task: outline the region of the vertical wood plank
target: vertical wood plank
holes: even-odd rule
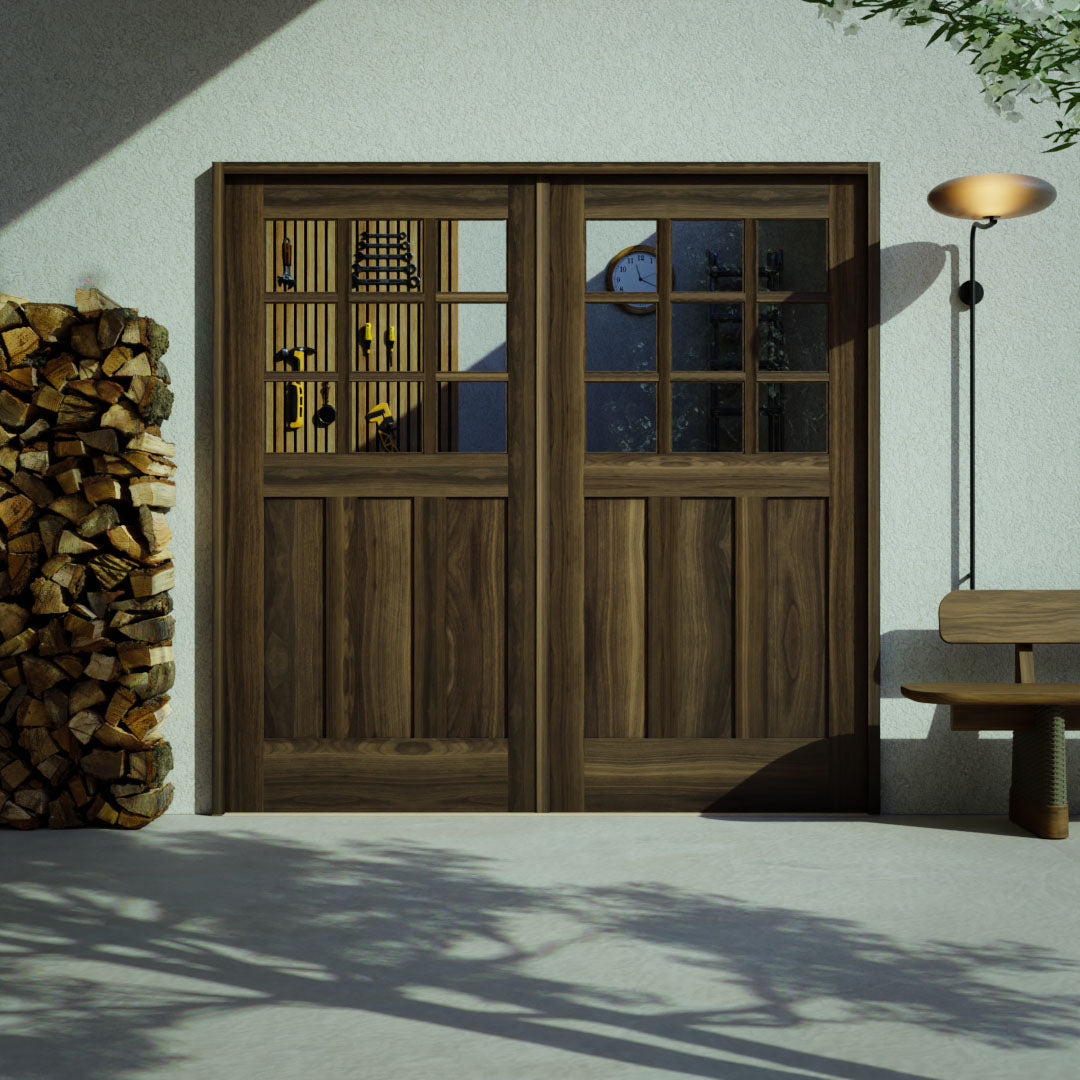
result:
[[[222,312],[214,396],[218,503],[215,530],[216,571],[215,596],[219,599],[215,657],[215,684],[220,687],[218,728],[222,735],[217,752],[223,755],[222,804],[223,811],[259,811],[262,807],[263,678],[263,596],[262,399],[263,283],[261,215],[263,190],[259,183],[223,183],[222,248],[219,257],[220,276],[216,296]]]
[[[212,756],[212,814],[221,816],[226,810],[229,768],[227,757],[224,692],[224,666],[225,652],[222,631],[224,623],[224,480],[223,466],[225,433],[224,398],[225,336],[225,191],[223,162],[214,162],[212,166],[212,254],[213,298],[213,474],[212,571],[213,577],[212,710],[213,751]]]
[[[264,738],[322,737],[324,722],[324,648],[323,507],[321,499],[268,499],[264,501],[265,570],[264,575]]]
[[[445,543],[446,499],[433,498],[415,498],[413,513],[413,733],[414,738],[446,738],[446,711],[442,691],[445,685],[444,666],[444,629],[446,616]]]
[[[865,746],[862,723],[856,723],[856,701],[862,702],[863,671],[856,666],[856,642],[863,617],[856,604],[856,540],[865,530],[861,518],[865,500],[856,498],[857,475],[866,473],[857,460],[856,444],[865,440],[865,421],[857,415],[858,380],[864,376],[866,357],[865,336],[859,332],[867,301],[863,258],[856,259],[855,183],[844,179],[830,185],[829,253],[830,331],[829,449],[831,482],[828,529],[828,733],[832,740],[831,780],[833,808],[838,810],[865,805]]]
[[[670,219],[664,219],[657,222],[657,273],[658,297],[656,326],[657,340],[657,362],[659,381],[656,403],[657,411],[657,448],[660,453],[671,452],[672,432],[672,391],[671,387],[672,347],[671,325],[672,321],[671,295],[672,287],[672,225]]]
[[[780,498],[767,500],[766,528],[767,532],[767,735],[774,738],[822,738],[828,734],[828,712],[826,702],[827,656],[830,628],[826,620],[827,529],[825,500]]]
[[[765,738],[768,734],[766,703],[766,499],[745,497],[736,499],[736,569],[735,582],[736,604],[735,661],[735,734],[737,738]]]
[[[437,377],[438,359],[438,313],[435,297],[437,289],[439,266],[438,239],[438,219],[424,218],[422,225],[422,267],[421,284],[424,296],[422,341],[423,357],[423,395],[420,409],[422,421],[421,451],[426,454],[435,454],[437,449],[438,395]]]
[[[451,498],[445,501],[446,526],[445,543],[438,557],[445,560],[445,618],[442,624],[444,659],[440,696],[446,703],[446,738],[506,738],[506,509],[504,500]]]
[[[550,624],[550,595],[548,587],[550,564],[548,524],[550,509],[549,467],[550,427],[547,391],[549,376],[549,333],[551,314],[550,241],[551,201],[551,184],[540,180],[536,186],[536,212],[535,221],[536,255],[534,270],[536,293],[535,348],[535,404],[536,430],[535,453],[535,574],[536,620],[534,638],[536,644],[535,663],[536,690],[533,701],[535,710],[536,810],[543,813],[550,810],[550,765],[548,715],[549,703],[548,672],[549,656],[547,644]]]
[[[585,574],[584,619],[585,627],[584,738],[645,738],[645,499],[591,499],[585,500]]]
[[[866,686],[866,811],[872,814],[880,813],[880,746],[879,729],[880,695],[879,473],[880,327],[880,166],[870,162],[867,180],[865,219],[867,226],[866,248],[867,268],[867,344],[865,402],[859,402],[866,415],[866,563],[866,662],[864,666]]]
[[[346,521],[345,500],[340,497],[324,499],[326,640],[325,653],[326,707],[325,736],[331,738],[344,738],[348,736],[352,711],[346,701],[346,645],[351,611],[347,614],[345,594],[348,578],[346,571],[346,548],[348,535]],[[355,568],[350,564],[350,573],[356,573]]]
[[[743,366],[745,374],[743,400],[743,449],[745,453],[757,453],[758,408],[757,359],[758,346],[757,307],[758,275],[757,219],[745,219],[743,223],[743,284],[745,295],[745,308],[743,312]]]
[[[550,308],[548,322],[549,370],[546,385],[547,415],[558,423],[558,439],[547,439],[547,469],[543,478],[547,491],[549,625],[555,632],[547,634],[547,693],[550,809],[581,812],[584,808],[584,445],[585,425],[584,390],[584,188],[581,183],[552,182],[549,276]]]
[[[676,587],[669,601],[679,631],[677,653],[671,666],[676,674],[678,691],[672,737],[695,738],[730,738],[733,734],[733,633],[734,611],[733,582],[733,500],[686,498],[678,501],[677,541],[673,561],[677,569]]]
[[[681,649],[680,569],[679,564],[679,498],[651,497],[647,501],[648,536],[647,541],[647,685],[648,701],[646,731],[649,738],[669,738],[677,736],[680,689],[676,681],[678,659]]]
[[[409,738],[412,732],[414,612],[413,605],[413,511],[409,499],[357,498],[344,502],[342,546],[345,576],[341,589],[344,628],[341,738]],[[433,627],[425,627],[429,638]]]
[[[509,807],[510,811],[536,811],[536,599],[536,281],[536,191],[531,184],[511,184],[508,191],[507,280],[508,299],[507,342],[507,442],[508,464],[507,545],[507,712]],[[457,259],[451,259],[451,288],[457,288]],[[452,250],[456,251],[456,222],[451,235]]]
[[[350,231],[350,219],[342,218],[334,221],[334,235],[340,239],[340,243],[336,244],[334,270],[337,300],[334,306],[334,324],[335,362],[337,374],[337,417],[334,423],[338,433],[336,444],[342,453],[356,449],[358,441],[354,431],[353,397],[350,392],[349,377],[353,364],[355,345],[355,335],[350,342],[352,322],[349,316],[352,305],[350,297],[351,281],[351,252],[346,240]]]

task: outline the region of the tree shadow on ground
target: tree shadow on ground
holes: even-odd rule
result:
[[[341,842],[333,850],[251,833],[186,833],[18,835],[4,837],[5,870],[0,898],[5,914],[0,934],[0,1076],[28,1080],[119,1080],[143,1069],[184,1064],[161,1044],[162,1033],[207,1012],[238,1017],[252,1007],[283,1006],[348,1009],[691,1076],[751,1080],[808,1072],[844,1080],[926,1080],[912,1073],[779,1046],[729,1033],[738,1026],[793,1028],[810,1021],[799,1010],[819,996],[844,1002],[844,1023],[892,1020],[1006,1049],[1060,1046],[1080,1035],[1080,998],[1031,994],[1002,985],[1018,973],[1062,971],[1075,962],[1031,946],[1003,941],[985,948],[939,942],[921,949],[902,945],[849,921],[648,883],[615,888],[533,888],[497,879],[498,861],[415,842]],[[553,949],[578,947],[651,949],[717,979],[717,997],[731,998],[731,983],[755,1003],[746,1008],[679,1008],[663,995],[529,973]],[[559,946],[530,944],[521,920],[568,920],[575,928]],[[575,1025],[603,1025],[603,1034],[575,1029]],[[681,1049],[648,1043],[649,1039],[681,1042]]]

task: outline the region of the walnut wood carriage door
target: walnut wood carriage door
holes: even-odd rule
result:
[[[549,810],[864,809],[866,729],[859,719],[855,334],[859,293],[853,184],[640,183],[601,176],[536,183],[498,177],[221,184],[221,276],[226,283],[219,382],[222,452],[219,653],[220,809],[277,810]]]

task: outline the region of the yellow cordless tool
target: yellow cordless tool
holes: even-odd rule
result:
[[[381,449],[388,452],[398,452],[399,448],[397,444],[397,424],[387,402],[381,402],[365,414],[365,419],[376,425],[376,431]]]
[[[304,383],[294,380],[285,384],[285,410],[284,425],[287,430],[296,430],[303,426],[305,418],[305,400]],[[305,346],[283,347],[275,354],[274,362],[290,365],[297,371],[304,371],[305,355],[314,355],[315,349]]]

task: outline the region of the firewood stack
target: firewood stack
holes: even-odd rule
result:
[[[167,330],[134,310],[119,307],[96,289],[78,289],[75,306],[28,302],[0,293],[0,749],[0,825],[62,828],[94,823],[140,828],[164,812],[172,801],[172,785],[162,781],[172,766],[171,750],[159,727],[170,711],[168,691],[174,682],[171,531],[163,513],[175,503],[175,447],[161,438],[160,424],[170,414],[173,397],[162,355],[168,347]]]

